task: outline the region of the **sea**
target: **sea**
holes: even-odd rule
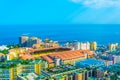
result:
[[[120,24],[41,24],[39,25],[0,25],[0,45],[5,45],[18,44],[19,42],[19,37],[23,35],[30,36],[30,37],[34,36],[38,37],[43,40],[46,38],[49,38],[55,41],[63,42],[70,41],[77,41],[84,42],[88,41],[92,42],[90,41],[95,41],[100,45],[106,45],[110,43],[116,43],[116,42],[120,43]]]

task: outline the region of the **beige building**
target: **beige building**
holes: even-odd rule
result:
[[[118,43],[114,43],[116,44],[109,44],[109,51],[113,51],[117,49],[118,45]]]
[[[27,36],[21,36],[19,42],[21,44],[26,43],[24,42],[28,41],[29,37]]]
[[[97,50],[97,42],[91,42],[90,45],[90,50],[95,50],[93,51]]]
[[[88,42],[78,42],[75,47],[75,50],[90,50],[90,43]]]

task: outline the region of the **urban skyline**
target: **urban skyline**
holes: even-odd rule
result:
[[[11,44],[11,42],[14,43],[18,43],[18,39],[17,38],[22,35],[35,36],[36,36],[40,38],[44,39],[48,37],[54,40],[63,41],[68,40],[66,41],[71,41],[75,40],[80,41],[97,41],[99,45],[100,44],[105,44],[118,42],[119,44],[120,39],[118,38],[120,35],[119,29],[120,29],[119,25],[90,25],[85,24],[83,25],[37,25],[39,26],[30,25],[22,26],[22,25],[17,26],[13,25],[9,26],[3,26],[1,27],[2,31],[1,30],[0,34],[4,34],[4,35],[1,35],[0,38],[1,39],[0,44]],[[9,30],[11,30],[10,34],[9,31]],[[4,36],[5,34],[6,36]],[[63,32],[65,33],[62,33]],[[66,37],[67,36],[69,37]],[[10,40],[7,40],[8,39]]]
[[[120,79],[119,76],[120,51],[120,47],[118,43],[115,43],[109,44],[106,46],[98,46],[98,43],[94,41],[94,42],[68,42],[62,44],[48,38],[47,38],[43,40],[35,36],[34,37],[24,36],[20,36],[19,39],[19,43],[16,45],[6,45],[0,46],[0,79],[17,80],[17,79],[22,80],[31,80],[29,79],[36,80],[62,80],[102,80],[100,79],[109,80],[113,80]],[[115,69],[113,68],[114,66],[115,68]]]
[[[0,0],[0,80],[120,80],[120,0]]]

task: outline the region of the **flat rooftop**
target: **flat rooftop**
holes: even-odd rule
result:
[[[52,68],[48,68],[42,71],[43,75],[51,76],[55,76],[60,75],[66,73],[70,73],[74,72],[78,70],[82,70],[81,71],[83,70],[80,68],[74,67],[76,66],[68,65],[62,65]]]
[[[105,65],[103,61],[91,59],[86,59],[88,60],[79,61],[81,62],[76,62],[76,64],[74,64],[78,67],[85,68],[97,67],[104,66]]]
[[[34,60],[15,60],[7,61],[3,63],[0,64],[0,69],[7,69],[15,67],[19,64],[26,65],[32,65],[36,63],[40,63],[44,60],[38,59]]]
[[[18,62],[13,63],[15,62],[6,62],[1,64],[0,65],[0,69],[9,69],[17,66]]]

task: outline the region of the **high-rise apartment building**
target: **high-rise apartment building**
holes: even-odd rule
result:
[[[118,43],[114,43],[116,44],[109,44],[109,45],[108,48],[109,46],[109,51],[113,51],[117,49],[118,45]]]
[[[25,47],[26,45],[27,40],[28,42],[29,37],[27,36],[21,36],[19,39],[19,45],[20,43],[22,47]]]
[[[41,40],[39,38],[35,37],[22,36],[19,38],[19,45],[20,43],[22,47],[33,47],[34,44],[40,44],[41,42]]]
[[[75,50],[90,50],[90,43],[88,42],[77,42],[75,46]]]
[[[93,51],[97,50],[97,42],[90,42],[90,50],[94,50]]]

